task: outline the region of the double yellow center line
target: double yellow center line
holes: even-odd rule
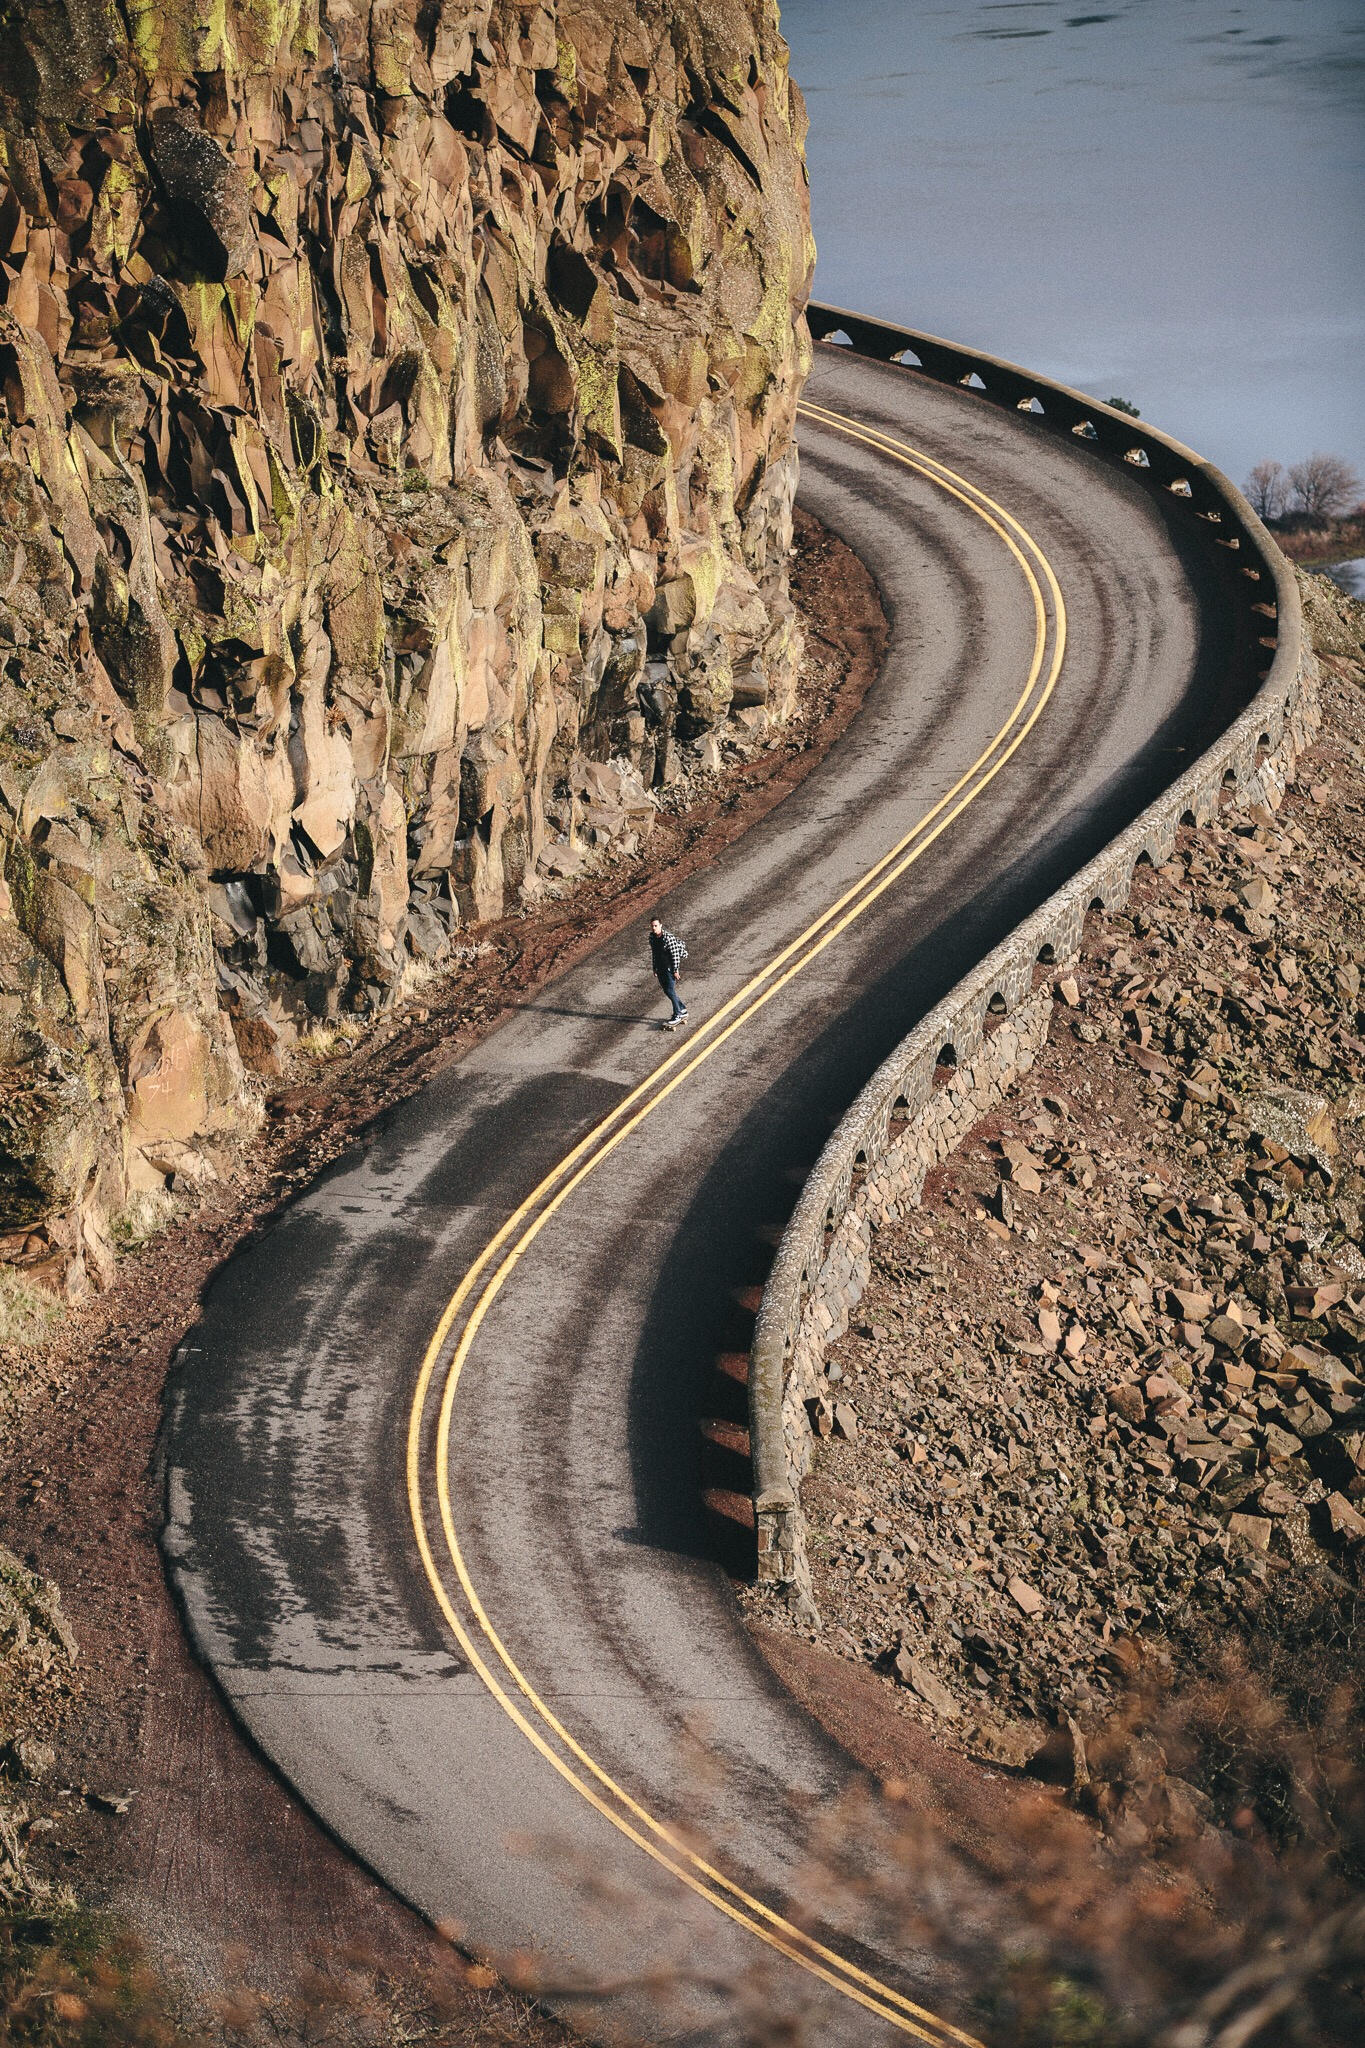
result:
[[[970,767],[903,838],[729,999],[577,1143],[506,1220],[462,1278],[431,1335],[410,1408],[406,1468],[410,1512],[421,1561],[441,1612],[474,1671],[513,1723],[556,1773],[615,1828],[694,1893],[793,1963],[905,2034],[939,2047],[980,2048],[974,2038],[933,2015],[822,1943],[742,1888],[642,1806],[589,1755],[537,1693],[502,1642],[473,1584],[457,1533],[449,1476],[452,1420],[461,1375],[483,1321],[513,1270],[560,1208],[640,1125],[904,875],[1003,768],[1034,726],[1055,689],[1066,646],[1066,610],[1057,579],[1040,546],[1014,517],[976,485],[927,454],[821,406],[803,402],[800,415],[908,469],[957,500],[990,528],[1018,567],[1030,596],[1036,628],[1025,684],[1002,726]],[[434,1380],[445,1359],[433,1454],[423,1461],[424,1425]],[[434,1487],[439,1535],[433,1539],[427,1501]]]

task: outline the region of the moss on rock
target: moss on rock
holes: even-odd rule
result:
[[[647,777],[670,773],[675,743],[726,719],[736,674],[765,676],[768,707],[785,705],[799,652],[786,590],[796,397],[809,357],[801,313],[811,264],[800,108],[770,0],[385,0],[323,20],[315,0],[32,1],[0,42],[0,556],[0,1063],[8,1073],[0,1152],[0,1254],[66,1286],[107,1269],[106,1219],[162,1177],[171,1145],[195,1147],[233,1124],[247,1059],[271,1072],[280,1041],[339,1011],[381,1007],[413,958],[439,959],[460,923],[506,910],[533,879],[550,795],[586,756],[628,755]]]

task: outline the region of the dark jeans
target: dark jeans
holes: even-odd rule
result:
[[[679,996],[674,975],[670,970],[657,974],[661,989],[672,1005],[672,1016],[670,1021],[677,1021],[684,1012],[685,1007]]]

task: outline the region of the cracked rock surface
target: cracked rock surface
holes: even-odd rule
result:
[[[0,884],[0,1254],[69,1289],[110,1271],[108,1225],[131,1200],[194,1176],[204,1142],[240,1124],[251,1075],[273,1076],[300,1026],[384,1006],[412,963],[440,962],[459,928],[500,915],[575,869],[580,847],[647,831],[657,794],[723,737],[750,746],[789,711],[800,652],[786,581],[810,260],[801,104],[766,0],[443,0],[119,10],[106,0],[34,0],[10,26],[0,51]]]

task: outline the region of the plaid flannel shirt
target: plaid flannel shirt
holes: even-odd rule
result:
[[[654,968],[657,975],[670,975],[676,977],[686,953],[686,949],[682,941],[671,931],[665,929],[659,934],[651,932],[650,937]]]

